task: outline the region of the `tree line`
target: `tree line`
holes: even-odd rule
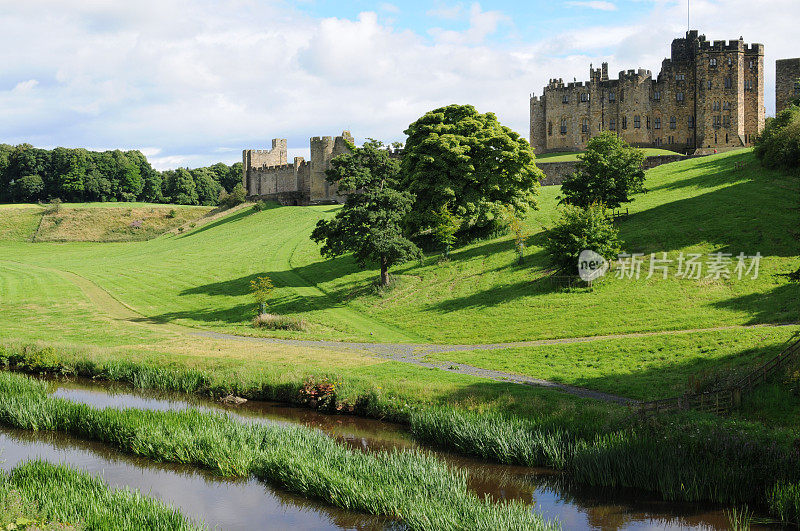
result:
[[[123,151],[119,150],[99,152],[59,147],[51,150],[36,148],[29,144],[12,145],[0,144],[0,202],[39,202],[57,198],[67,202],[138,201],[195,205],[217,205],[222,192],[230,193],[241,180],[241,162],[230,166],[223,163],[194,169],[180,168],[174,170],[156,171],[139,150]]]

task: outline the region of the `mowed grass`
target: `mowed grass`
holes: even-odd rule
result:
[[[428,355],[427,359],[457,362],[483,368],[504,371],[620,395],[641,400],[652,400],[677,396],[687,392],[700,392],[733,385],[749,371],[779,353],[789,339],[800,335],[800,326],[685,333],[639,337],[614,338],[571,344],[562,343],[497,350],[478,350],[462,352],[446,352]]]
[[[579,152],[558,152],[554,153],[548,153],[536,155],[536,160],[542,162],[573,162],[578,160]],[[645,148],[640,151],[643,151],[646,157],[669,155],[679,155],[680,153],[664,149],[652,148]]]
[[[451,261],[440,263],[437,255],[395,268],[398,284],[389,292],[377,293],[372,286],[376,271],[360,271],[350,256],[325,261],[319,255],[319,247],[307,238],[318,219],[332,216],[338,207],[276,207],[258,213],[246,209],[182,235],[166,235],[148,242],[117,244],[66,244],[53,247],[15,242],[2,243],[4,254],[18,261],[72,271],[89,279],[152,321],[173,322],[234,333],[342,340],[481,343],[712,327],[722,325],[797,322],[800,305],[800,288],[782,275],[800,266],[798,242],[792,235],[798,220],[796,205],[797,180],[759,168],[750,152],[736,152],[664,165],[648,172],[648,194],[639,195],[629,206],[632,215],[619,223],[626,252],[665,253],[674,261],[682,253],[763,254],[758,279],[647,279],[647,259],[640,280],[608,278],[591,290],[565,290],[541,279],[549,268],[542,248],[543,228],[556,218],[558,187],[543,187],[538,210],[529,215],[528,255],[524,267],[517,266],[510,236],[470,244],[452,253]],[[269,312],[300,317],[310,324],[307,332],[257,331],[250,326],[254,308],[249,292],[249,280],[266,274],[277,285]],[[733,166],[738,161],[749,163],[745,171],[735,172]]]

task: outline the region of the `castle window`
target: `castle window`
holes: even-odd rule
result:
[[[660,117],[656,117],[654,120],[654,129],[659,130],[661,129],[661,121]]]
[[[674,138],[673,136],[669,136],[668,139],[668,144],[670,144],[670,145],[674,143]]]
[[[685,74],[681,73],[680,74],[676,74],[676,81],[685,81]]]
[[[723,101],[722,109],[725,110],[730,110],[731,106],[729,101],[725,101],[724,103]]]
[[[749,69],[752,70],[753,70],[755,66],[755,62],[752,60],[750,60],[749,63]]]
[[[714,116],[713,121],[713,125],[715,128],[719,128],[721,125],[721,120],[720,116]]]
[[[548,136],[552,136],[553,132],[553,124],[551,120],[548,124]]]
[[[612,131],[616,130],[616,122],[614,118],[611,118],[609,122],[609,130],[613,130]]]
[[[654,91],[653,95],[653,99],[657,101],[660,101],[661,97],[660,91]]]
[[[729,136],[726,132],[725,143],[727,144],[729,141]]]
[[[673,130],[677,128],[677,120],[675,116],[672,116],[670,119],[670,128]]]
[[[627,116],[623,116],[622,119],[622,129],[627,129]]]
[[[715,58],[711,58],[709,62],[710,67],[716,67],[717,65],[717,59]]]
[[[729,56],[727,59],[728,66],[732,66],[732,57]]]
[[[583,118],[582,121],[582,132],[584,133],[588,133],[589,131],[589,123],[588,118]]]
[[[561,134],[564,135],[567,133],[567,118],[566,120],[565,118],[561,120],[561,126],[560,131],[561,129]]]
[[[620,102],[624,102],[624,89],[621,89],[620,91],[619,100]]]
[[[683,102],[684,100],[684,94],[683,92],[680,92],[676,93],[676,101],[679,102]]]
[[[725,127],[729,127],[730,125],[731,119],[730,121],[730,116],[724,116],[723,119],[723,126]]]
[[[568,94],[564,94],[562,98],[562,103],[566,104],[569,103],[569,96]]]
[[[712,89],[712,82],[713,81],[709,80],[707,82],[707,88],[708,90]]]
[[[694,129],[695,125],[695,117],[693,116],[689,116],[688,119],[688,128],[690,129]]]
[[[614,92],[609,92],[609,97],[608,95],[609,102],[615,102],[616,97]]]
[[[650,129],[650,116],[646,117],[646,129]]]
[[[712,105],[713,112],[714,111],[719,111],[720,109],[720,104],[718,100],[715,100]]]
[[[748,91],[752,91],[753,89],[753,84],[751,80],[747,80],[746,82],[745,80],[745,90]]]
[[[641,121],[640,116],[636,115],[634,118],[634,128],[639,129],[641,126]]]
[[[725,79],[725,88],[727,89],[731,89],[733,84],[732,82],[732,78],[729,76],[728,75]]]

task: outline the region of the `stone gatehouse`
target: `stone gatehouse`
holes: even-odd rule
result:
[[[590,81],[565,83],[562,79],[551,79],[541,97],[532,96],[530,100],[530,143],[537,153],[583,150],[591,137],[604,130],[614,131],[630,144],[639,147],[660,147],[686,153],[700,153],[749,146],[763,128],[765,120],[764,93],[764,46],[760,44],[745,44],[744,39],[711,42],[693,29],[671,43],[671,56],[662,62],[661,71],[654,80],[650,71],[641,69],[620,72],[617,79],[609,79],[607,62],[598,69],[590,68]]]

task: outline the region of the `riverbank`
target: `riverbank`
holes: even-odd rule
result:
[[[248,382],[221,379],[210,372],[180,366],[177,362],[169,365],[138,364],[133,362],[99,362],[65,351],[27,345],[6,345],[0,349],[0,359],[11,368],[36,373],[73,374],[97,379],[126,382],[138,387],[214,396],[236,395],[251,399],[276,401],[321,410],[392,420],[404,426],[415,439],[466,455],[502,463],[549,467],[565,471],[573,480],[589,486],[631,487],[658,493],[666,500],[707,501],[733,505],[748,504],[788,521],[795,521],[796,486],[800,480],[800,464],[797,452],[792,449],[793,433],[788,430],[768,430],[757,425],[690,413],[640,420],[624,408],[585,409],[579,401],[570,408],[550,409],[545,401],[525,420],[492,410],[469,411],[396,399],[360,385],[350,386],[347,378],[326,379],[319,377],[296,381],[271,381],[267,376]]]

